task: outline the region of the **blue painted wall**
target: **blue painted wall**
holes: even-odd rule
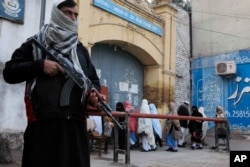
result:
[[[231,130],[240,129],[242,133],[250,133],[250,50],[243,50],[234,52],[215,56],[197,58],[192,61],[192,80],[193,78],[192,87],[192,104],[198,106],[198,107],[202,106],[205,108],[205,112],[208,117],[215,117],[216,112],[215,110],[217,106],[222,106],[225,110],[228,118],[230,122],[230,126]],[[224,76],[220,76],[216,75],[216,67],[215,69],[216,62],[227,61],[231,60],[235,60],[237,67],[237,74],[230,78]],[[214,127],[214,123],[209,121],[209,128]]]

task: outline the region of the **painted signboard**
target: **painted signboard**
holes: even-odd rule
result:
[[[250,107],[249,103],[250,95],[250,51],[248,50],[239,51],[215,56],[211,57],[204,57],[198,58],[193,60],[192,66],[193,80],[192,103],[198,106],[202,106],[205,108],[205,112],[208,117],[215,117],[216,113],[216,106],[222,106],[225,110],[230,123],[231,130],[240,129],[244,133],[250,133]],[[219,62],[228,61],[232,61],[232,60],[236,62],[237,70],[236,74],[230,77],[217,75],[216,72],[215,64]],[[215,123],[209,122],[209,128],[213,127]]]
[[[163,32],[163,30],[160,26],[153,23],[130,11],[129,10],[122,7],[109,0],[94,0],[94,5],[99,7],[102,9],[107,11],[124,19],[146,29],[159,35],[162,36]]]
[[[5,19],[13,21],[19,23],[23,23],[24,21],[24,11],[25,1],[23,0],[2,0],[0,6],[0,17]]]

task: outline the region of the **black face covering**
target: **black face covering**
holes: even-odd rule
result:
[[[193,113],[198,113],[198,109],[197,106],[192,106],[192,109]]]

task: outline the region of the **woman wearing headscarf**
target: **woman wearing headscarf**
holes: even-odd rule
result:
[[[167,151],[174,152],[178,152],[178,141],[182,136],[181,128],[179,120],[175,119],[166,119],[163,128],[163,139],[167,141],[166,142],[168,147],[169,148],[165,150]],[[169,102],[168,105],[169,110],[168,115],[173,116],[178,116],[177,111],[175,108],[175,106],[174,102]]]
[[[192,145],[191,147],[193,150],[197,148],[198,149],[203,149],[202,142],[201,143],[202,133],[202,122],[204,121],[198,120],[191,120],[189,123],[189,131],[191,135],[191,139]],[[198,110],[197,106],[193,105],[192,108],[192,112],[191,116],[196,117],[202,117],[202,115]]]
[[[201,138],[203,146],[207,145],[207,143],[205,143],[205,138],[207,133],[208,127],[208,121],[203,121],[202,126],[202,138]],[[204,107],[199,107],[198,111],[202,114],[203,118],[207,118],[206,113],[205,115]]]
[[[217,123],[216,124],[216,130],[218,134],[218,138],[223,140],[223,142],[226,146],[226,134],[230,132],[227,132],[227,130],[229,130],[228,124],[225,122],[219,122]],[[221,106],[217,106],[216,109],[216,118],[226,118],[225,112],[223,108]],[[216,146],[214,145],[209,149],[216,149]],[[225,150],[228,148],[223,149]]]
[[[224,139],[226,138],[226,134],[227,124],[224,122],[220,122],[218,123],[217,124],[217,128],[219,132],[219,138],[224,138]],[[225,112],[223,108],[220,106],[219,105],[216,109],[217,114],[216,117],[219,118],[226,118]]]
[[[154,118],[152,120],[153,129],[156,142],[157,143],[158,143],[161,148],[162,146],[162,139],[161,141],[162,135],[162,129],[160,119]],[[150,112],[153,114],[158,114],[157,108],[156,108],[155,104],[151,103],[150,105],[149,103]]]
[[[126,129],[120,129],[119,127],[118,132],[118,148],[120,149],[124,149],[125,151],[126,145]],[[122,102],[118,102],[116,105],[116,111],[123,112],[125,112],[125,110],[124,106]],[[120,117],[119,116],[118,121],[120,124],[124,124],[125,120],[125,117]]]
[[[157,149],[155,142],[155,138],[154,136],[152,122],[151,118],[139,118],[138,121],[138,134],[141,134],[142,144],[142,150],[140,151],[144,152],[153,151]],[[149,107],[148,102],[145,98],[144,100],[143,98],[140,109],[140,113],[145,114],[150,114],[150,110]]]
[[[137,135],[137,118],[135,117],[130,117],[130,149],[133,149],[137,147],[138,140]],[[124,103],[124,107],[126,112],[131,112],[129,113],[135,112],[134,107],[130,101],[126,100]]]

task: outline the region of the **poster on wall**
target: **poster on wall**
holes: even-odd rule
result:
[[[18,23],[23,24],[24,22],[24,12],[25,0],[2,0],[0,6],[0,18],[4,18],[4,19],[12,21]]]

